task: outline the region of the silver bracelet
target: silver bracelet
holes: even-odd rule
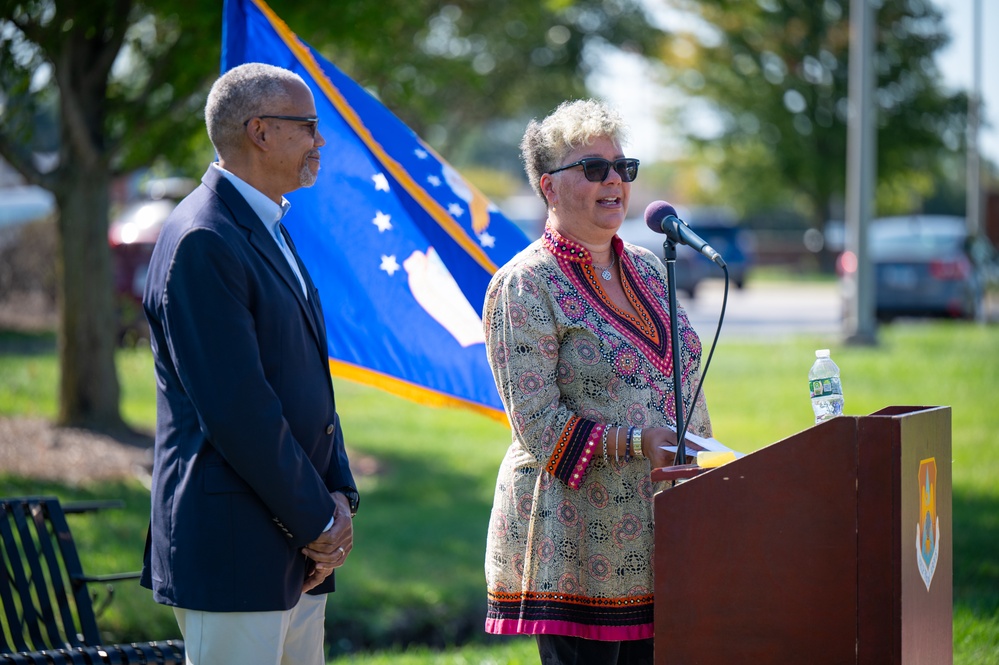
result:
[[[614,441],[615,462],[620,463],[619,457],[617,440],[620,429],[622,429],[618,425],[615,432]]]
[[[602,446],[603,458],[606,463],[608,461],[607,454],[607,437],[610,426],[606,425],[602,433]]]

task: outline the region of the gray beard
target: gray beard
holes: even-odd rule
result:
[[[313,186],[317,179],[318,174],[312,172],[308,164],[305,164],[300,171],[299,176],[299,180],[300,186],[305,188]]]

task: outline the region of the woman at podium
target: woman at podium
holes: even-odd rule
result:
[[[690,404],[700,368],[701,345],[683,310],[678,310],[681,368],[672,367],[665,266],[650,251],[625,243],[616,234],[625,218],[639,161],[626,157],[622,149],[626,130],[619,115],[600,102],[586,100],[563,103],[547,118],[529,123],[521,147],[528,179],[547,207],[545,233],[495,274],[489,286],[484,307],[484,327],[491,368],[510,421],[513,438],[499,471],[487,540],[486,570],[488,597],[487,633],[536,635],[542,663],[653,663],[653,487],[649,469],[670,465],[673,457],[662,448],[676,443],[672,372],[680,370],[690,433],[710,438],[711,428],[705,401]]]

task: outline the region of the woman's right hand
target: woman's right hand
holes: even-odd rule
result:
[[[642,446],[643,454],[650,459],[651,468],[659,468],[674,465],[675,454],[664,450],[664,446],[676,447],[677,443],[677,435],[673,430],[663,427],[642,429]],[[691,463],[696,453],[696,446],[688,438],[686,446],[687,456],[687,463]]]

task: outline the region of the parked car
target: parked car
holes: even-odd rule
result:
[[[50,217],[54,214],[56,205],[54,195],[49,191],[37,186],[22,185],[0,188],[0,228],[18,226]]]
[[[722,256],[728,267],[730,279],[737,288],[744,288],[755,252],[755,248],[751,232],[736,225],[734,215],[725,209],[717,208],[678,209],[679,216],[699,235]],[[686,292],[690,298],[695,297],[699,285],[704,279],[724,276],[720,268],[708,259],[688,246],[680,245],[677,250],[676,273],[677,289]],[[623,240],[650,250],[662,259],[665,236],[649,229],[643,218],[627,218],[618,233]]]
[[[869,251],[875,275],[875,298],[877,319],[886,321],[898,316],[938,316],[969,319],[977,318],[983,311],[986,266],[972,259],[981,240],[970,241],[964,217],[943,215],[911,215],[873,219],[869,229]]]
[[[148,333],[141,303],[150,257],[163,223],[182,198],[192,191],[197,183],[187,178],[165,178],[150,181],[145,188],[146,197],[126,204],[110,224],[108,236],[112,254],[114,289],[118,311],[120,344],[132,344],[139,338],[146,338]]]
[[[752,232],[737,225],[723,218],[708,218],[701,220],[695,217],[698,221],[689,223],[696,233],[720,254],[726,263],[731,280],[738,289],[744,288],[752,264],[755,260],[755,242]],[[710,267],[715,266],[705,256],[697,254],[699,260]]]

